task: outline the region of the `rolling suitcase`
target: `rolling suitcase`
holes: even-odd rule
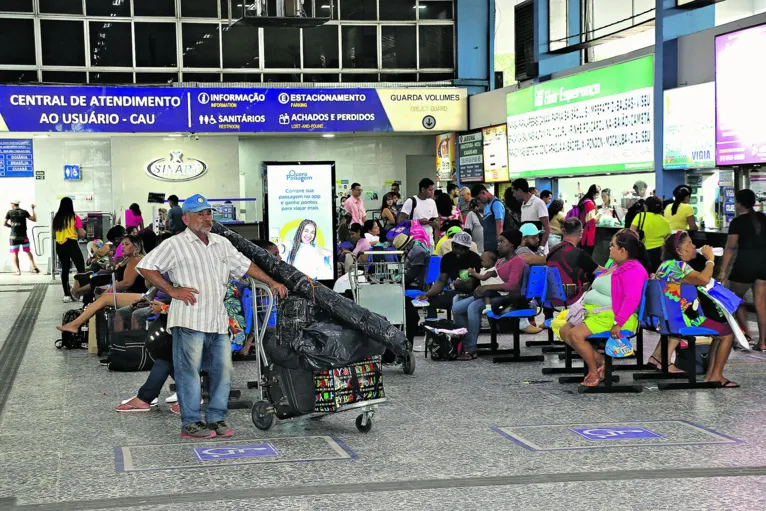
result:
[[[270,401],[274,404],[276,418],[283,419],[301,416],[313,412],[315,396],[313,371],[302,369],[297,363],[297,358],[293,361],[283,360],[282,364],[274,363],[274,358],[280,358],[271,356],[272,364],[264,369]],[[301,336],[303,328],[314,321],[315,308],[313,302],[296,296],[292,295],[279,302],[278,306],[275,351],[288,352],[289,345]]]
[[[100,358],[105,353],[109,351],[111,344],[111,333],[113,329],[117,306],[116,294],[112,294],[113,300],[112,306],[103,308],[95,315],[96,319],[96,331],[97,353]],[[111,274],[112,286],[114,290],[116,282],[114,273]]]

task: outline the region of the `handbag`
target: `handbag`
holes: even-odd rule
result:
[[[706,287],[707,294],[719,304],[723,308],[733,315],[744,301],[730,290],[718,282],[711,279],[710,283]]]

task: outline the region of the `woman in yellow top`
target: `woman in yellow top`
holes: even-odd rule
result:
[[[693,207],[689,204],[691,199],[691,190],[688,186],[682,185],[674,189],[674,202],[666,207],[664,211],[664,217],[668,220],[673,231],[696,231],[697,227],[694,215]]]
[[[86,234],[80,218],[75,214],[72,199],[67,196],[61,199],[59,208],[54,217],[52,225],[56,241],[56,253],[61,265],[61,281],[64,293],[63,301],[67,303],[77,301],[72,295],[69,280],[69,272],[73,262],[79,273],[85,273],[84,259],[77,238],[85,238]]]
[[[668,221],[662,214],[662,200],[655,196],[651,196],[645,200],[647,211],[639,214],[635,216],[632,222],[631,229],[638,232],[643,232],[643,239],[649,260],[649,267],[647,268],[650,275],[655,273],[662,262],[662,247],[666,238],[671,232],[671,227]]]

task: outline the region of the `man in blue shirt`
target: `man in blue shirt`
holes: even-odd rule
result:
[[[182,209],[179,205],[179,198],[175,195],[170,195],[168,198],[168,203],[170,207],[168,214],[168,220],[166,229],[174,234],[177,234],[184,231],[186,227],[182,219],[183,214]]]
[[[503,232],[506,209],[504,204],[489,192],[483,184],[477,184],[472,187],[471,194],[479,203],[484,205],[484,216],[482,223],[484,234],[484,250],[497,251],[497,238],[498,234]]]

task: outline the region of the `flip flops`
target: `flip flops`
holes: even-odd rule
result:
[[[124,403],[126,404],[121,404],[117,406],[115,410],[119,413],[134,413],[149,412],[151,409],[151,407],[144,408],[140,408],[135,406],[128,403]]]

